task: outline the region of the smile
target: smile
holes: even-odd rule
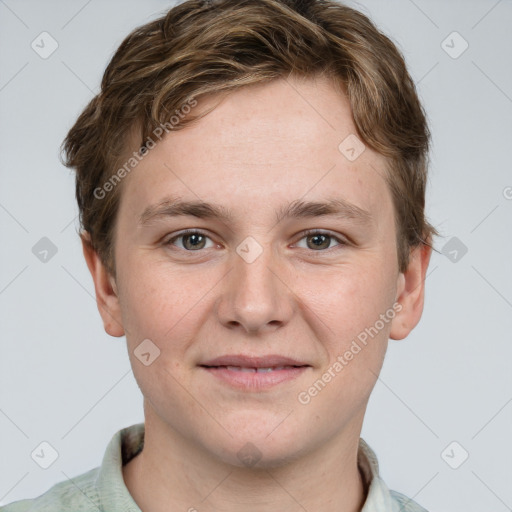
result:
[[[265,373],[273,371],[286,370],[290,369],[297,368],[296,366],[288,366],[270,367],[266,368],[258,367],[249,367],[227,366],[220,366],[211,368],[226,368],[227,370],[234,371],[249,372],[253,372]]]
[[[257,368],[251,367],[222,366],[214,367],[201,366],[207,373],[218,382],[224,385],[246,392],[257,392],[271,389],[294,380],[307,370],[310,366],[302,366],[261,367]]]

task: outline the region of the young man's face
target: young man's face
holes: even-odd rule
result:
[[[381,367],[389,338],[404,338],[420,318],[423,301],[423,280],[430,250],[417,248],[405,275],[398,272],[394,209],[385,177],[385,159],[367,147],[353,162],[360,149],[349,138],[340,152],[339,143],[356,132],[347,98],[340,96],[327,80],[297,82],[289,79],[241,89],[228,95],[214,110],[196,124],[170,134],[152,149],[124,181],[115,240],[117,280],[112,291],[95,255],[86,254],[95,282],[106,331],[115,336],[126,334],[133,372],[145,398],[146,423],[152,428],[219,460],[242,465],[245,452],[261,458],[259,466],[273,466],[295,457],[338,446],[342,439],[357,444],[367,402]],[[155,206],[162,202],[208,202],[230,215],[230,220],[182,215],[153,215]],[[322,203],[340,201],[338,215],[314,216],[315,208],[276,220],[293,202]],[[161,350],[158,357],[145,345],[144,365],[134,352],[143,340],[149,340]],[[255,366],[286,368],[267,372],[248,370]],[[197,110],[210,106],[211,98],[198,104]],[[185,228],[198,232],[180,238]],[[246,367],[246,372],[226,366]]]

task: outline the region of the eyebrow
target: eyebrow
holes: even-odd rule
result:
[[[287,218],[311,218],[329,216],[342,219],[350,219],[361,225],[371,224],[373,217],[371,213],[341,198],[332,198],[325,201],[308,201],[296,200],[276,211],[276,224]],[[192,216],[203,219],[216,219],[229,223],[233,223],[234,219],[233,213],[223,205],[210,203],[198,200],[186,201],[179,198],[167,197],[158,203],[148,206],[139,217],[139,225],[145,225],[163,218],[181,216]]]

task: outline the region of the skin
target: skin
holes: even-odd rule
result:
[[[224,511],[311,510],[354,512],[362,508],[367,493],[357,467],[357,448],[366,406],[383,362],[389,339],[404,339],[420,320],[424,297],[424,280],[432,250],[423,245],[412,249],[407,272],[398,272],[394,208],[385,179],[386,159],[368,148],[352,163],[337,148],[348,135],[356,133],[348,101],[325,78],[312,80],[282,79],[237,90],[223,98],[216,108],[197,123],[165,136],[124,180],[115,238],[116,280],[108,274],[96,253],[84,242],[84,255],[94,281],[98,306],[107,333],[117,337],[125,335],[134,375],[143,394],[146,430],[144,451],[123,468],[126,486],[142,510],[154,512],[174,510]],[[232,389],[197,366],[201,361],[227,354],[278,354],[293,357],[312,365],[297,378],[258,393]],[[164,218],[141,227],[138,220],[144,210],[168,195],[220,204],[232,210],[233,223],[187,216]],[[338,196],[372,214],[368,225],[344,217],[288,218],[276,224],[276,211],[295,200],[319,201]],[[306,406],[297,400],[299,392],[309,389],[348,348],[357,335],[371,326],[398,301],[402,309]],[[161,355],[146,367],[134,356],[134,349],[146,338],[159,347]],[[263,252],[253,263],[247,263],[235,250],[249,235],[259,242]],[[236,455],[248,441],[256,447],[262,458],[254,467],[247,467]],[[188,237],[169,240],[188,227],[200,229],[208,238],[194,251]],[[342,244],[332,237],[319,249],[313,244],[315,235],[302,235],[305,229],[321,230],[350,243]],[[218,102],[218,97],[201,98],[196,110]]]

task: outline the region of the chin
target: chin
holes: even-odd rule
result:
[[[241,468],[260,469],[262,470],[286,466],[304,455],[309,444],[303,433],[298,431],[299,426],[288,425],[284,428],[281,417],[277,422],[273,417],[272,427],[268,427],[269,422],[265,422],[262,429],[262,424],[246,423],[243,428],[239,424],[237,428],[232,427],[227,429],[234,437],[225,436],[223,440],[226,444],[222,446],[222,441],[217,443],[210,439],[208,448],[227,464]]]
[[[301,453],[297,453],[297,443],[292,443],[288,446],[272,444],[259,442],[258,444],[249,441],[239,443],[241,447],[235,446],[228,447],[221,453],[216,454],[224,463],[239,468],[245,468],[252,471],[263,471],[269,469],[284,467],[301,457]]]

